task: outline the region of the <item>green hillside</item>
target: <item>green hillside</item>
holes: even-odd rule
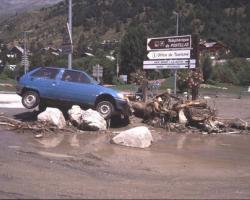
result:
[[[73,0],[73,11],[74,41],[77,45],[79,38],[83,35],[88,42],[95,40],[101,41],[104,39],[120,39],[130,26],[139,24],[145,27],[146,32],[146,36],[163,36],[175,34],[176,22],[173,11],[179,12],[180,16],[179,34],[189,34],[194,31],[198,31],[202,38],[211,38],[221,41],[229,46],[232,50],[235,56],[244,57],[249,56],[250,50],[250,41],[249,37],[250,27],[250,1],[246,0],[150,0],[98,0],[94,1],[90,0]],[[67,0],[50,8],[46,8],[36,12],[15,16],[4,21],[1,25],[1,38],[8,41],[15,39],[20,39],[22,30],[34,30],[30,35],[30,40],[46,44],[51,43],[59,45],[62,39],[62,35],[66,23],[67,13]]]
[[[105,55],[121,56],[119,62],[122,72],[128,73],[137,69],[142,66],[142,60],[146,58],[146,38],[150,37],[169,36],[176,34],[176,15],[172,14],[176,11],[179,15],[179,35],[198,33],[202,39],[210,39],[222,42],[231,49],[231,57],[249,57],[250,53],[250,0],[94,0],[73,0],[73,31],[74,53],[74,64],[80,68],[84,66],[86,71],[90,71],[93,64],[100,63],[110,67],[105,73],[111,74],[105,78],[109,81],[115,74],[115,70],[116,61],[106,60]],[[66,65],[66,56],[58,58],[48,57],[44,57],[35,52],[43,47],[50,45],[60,48],[61,46],[66,27],[68,7],[66,0],[51,7],[32,12],[11,17],[0,23],[0,39],[7,43],[18,41],[22,44],[24,30],[32,30],[29,34],[29,47],[35,55],[31,60],[33,65]],[[82,53],[89,50],[96,56],[92,58],[83,58]]]

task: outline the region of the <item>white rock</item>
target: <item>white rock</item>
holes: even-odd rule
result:
[[[81,124],[82,122],[82,116],[84,112],[80,107],[81,106],[75,105],[74,104],[70,110],[68,110],[69,118],[70,122],[74,125],[77,126]]]
[[[181,109],[178,114],[179,116],[179,122],[182,124],[186,124],[188,120],[187,119],[184,113],[184,111],[185,110]]]
[[[89,129],[94,131],[97,130],[105,130],[107,129],[107,125],[106,120],[102,117],[100,113],[91,109],[87,109],[89,110],[83,112],[82,119],[82,124],[84,127],[88,127]]]
[[[69,119],[72,124],[76,126],[80,129],[85,130],[90,130],[95,131],[102,130],[106,130],[107,126],[106,120],[100,115],[100,113],[91,109],[89,109],[86,111],[82,110],[80,107],[80,106],[75,105],[68,111],[69,117]]]
[[[153,137],[152,137],[151,133],[147,127],[141,126],[140,127],[136,127],[125,131],[121,132],[112,139],[112,143],[113,142],[116,144],[132,147],[145,148],[150,146],[152,141],[153,141]]]
[[[59,109],[55,108],[47,107],[45,111],[41,113],[37,116],[39,122],[40,121],[48,122],[56,126],[60,129],[64,128],[66,126],[66,122],[62,112]]]

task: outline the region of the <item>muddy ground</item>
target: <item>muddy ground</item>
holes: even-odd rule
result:
[[[113,131],[119,131],[140,125],[144,125],[136,118],[132,118],[129,126],[112,128],[106,133],[88,132],[49,134],[39,139],[29,132],[19,133],[0,128],[0,198],[116,198],[128,198],[132,199],[145,198],[153,199],[158,198],[200,198],[232,198],[250,198],[250,155],[250,135],[228,134],[206,135],[190,133],[172,133],[160,128],[149,127],[153,135],[154,142],[150,148],[145,149],[129,148],[109,143]],[[209,103],[218,109],[218,116],[225,118],[240,118],[250,123],[250,99],[247,95],[240,99],[235,95],[220,94],[218,98],[213,97]],[[14,118],[25,121],[34,119],[34,115],[25,109],[0,109],[0,111]]]

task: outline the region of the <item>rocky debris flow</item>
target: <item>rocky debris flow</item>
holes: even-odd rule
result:
[[[124,131],[120,132],[119,134],[112,138],[111,142],[116,144],[130,147],[145,148],[149,147],[153,141],[153,138],[150,131],[147,127],[143,126],[138,127],[134,128]]]
[[[50,124],[57,126],[59,129],[63,129],[66,125],[66,122],[63,114],[59,109],[55,108],[47,107],[45,111],[41,113],[37,116],[38,121],[47,122]]]
[[[203,99],[201,100],[184,100],[166,92],[156,96],[149,102],[130,102],[134,110],[134,115],[142,118],[144,122],[155,127],[159,127],[167,129],[169,131],[184,132],[188,132],[188,130],[195,128],[202,133],[230,133],[235,132],[235,129],[239,130],[243,133],[249,133],[250,127],[244,120],[239,119],[238,121],[234,119],[228,120],[218,119],[216,116],[216,110],[212,109],[208,106],[207,101]]]
[[[194,101],[185,100],[177,97],[166,92],[156,96],[148,102],[134,101],[130,101],[130,105],[134,111],[135,119],[142,118],[143,122],[154,127],[161,127],[169,132],[184,133],[199,133],[206,134],[210,133],[235,134],[250,134],[250,124],[243,120],[238,118],[227,119],[216,117],[216,110],[212,109],[208,106],[207,101],[203,99]],[[107,129],[107,122],[98,112],[90,109],[86,111],[75,105],[68,112],[69,121],[66,122],[64,117],[61,111],[55,108],[48,108],[37,116],[34,112],[33,114],[39,119],[36,121],[20,121],[3,115],[5,114],[0,112],[0,125],[7,127],[11,130],[17,130],[19,133],[28,130],[40,137],[49,133],[53,134],[62,131],[74,133],[82,130],[87,131],[101,131]],[[141,144],[140,138],[142,133],[140,129],[135,129],[134,133],[124,139],[122,139],[117,136],[111,141],[121,144],[143,148],[149,145],[149,142],[145,144]],[[132,144],[133,141],[137,144]],[[67,126],[70,124],[74,126]]]
[[[106,130],[107,128],[107,124],[106,120],[102,117],[100,113],[91,109],[85,110],[87,111],[82,110],[79,106],[75,105],[68,111],[70,121],[73,125],[82,130],[88,130],[93,131]]]

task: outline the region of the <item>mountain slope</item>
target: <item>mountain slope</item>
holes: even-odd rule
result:
[[[1,0],[0,9],[0,16],[8,15],[9,16],[13,14],[20,13],[27,11],[30,11],[36,9],[41,8],[45,6],[50,6],[57,3],[61,1],[62,0]]]
[[[80,41],[85,44],[100,42],[105,39],[106,40],[120,39],[130,27],[141,25],[145,28],[147,37],[154,37],[175,35],[176,31],[176,17],[172,11],[178,11],[179,15],[179,34],[182,35],[198,32],[202,38],[218,40],[230,47],[235,56],[249,57],[250,53],[250,20],[250,0],[152,0],[73,0],[73,40],[76,48]],[[42,9],[38,12],[26,13],[9,18],[0,24],[0,38],[10,42],[15,39],[20,40],[23,30],[32,30],[30,36],[30,42],[36,45],[39,43],[44,45],[51,44],[59,46],[62,42],[62,38],[67,20],[67,10],[68,8],[67,1],[63,1],[49,8]],[[37,3],[40,0],[30,0]],[[4,0],[5,4],[9,1]],[[25,0],[19,0],[20,3]]]

